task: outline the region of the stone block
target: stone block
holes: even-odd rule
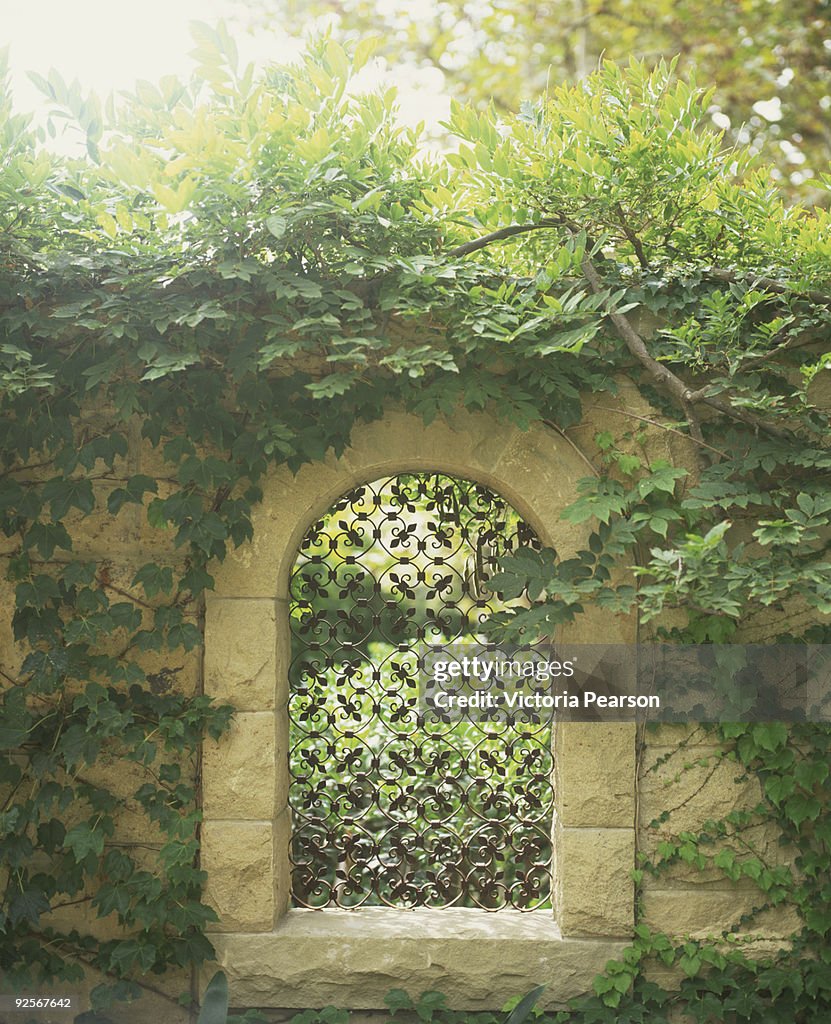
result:
[[[296,556],[298,546],[311,523],[357,482],[356,474],[344,460],[336,460],[330,453],[325,462],[307,466],[294,475],[285,467],[280,467],[263,483],[264,498],[253,510],[252,518],[253,536],[249,542],[229,551],[227,557],[215,572],[215,592],[218,597],[263,598],[287,598],[290,572]]]
[[[289,744],[290,740],[289,721],[287,707],[284,705],[278,709],[275,718],[275,745],[274,768],[275,780],[274,805],[278,812],[287,805],[290,781],[289,768]]]
[[[271,822],[248,822],[208,821],[203,825],[201,863],[208,876],[204,899],[217,911],[220,921],[209,926],[212,932],[264,932],[272,930],[274,918],[273,871],[274,867],[273,844],[273,830]]]
[[[206,739],[203,748],[203,804],[206,820],[272,820],[275,807],[275,713],[267,712],[238,712],[228,731],[218,740]],[[286,757],[285,747],[281,752],[284,761]]]
[[[567,557],[586,544],[588,532],[586,525],[569,523],[561,518],[561,511],[578,497],[577,481],[589,474],[589,469],[574,449],[559,436],[540,426],[525,432],[514,432],[510,443],[494,468],[494,478],[503,484],[496,487],[539,532],[544,543],[555,548],[561,557]]]
[[[634,888],[631,872],[634,866],[634,829],[614,828],[570,828],[557,824],[555,828],[553,873],[555,892],[554,901],[559,924],[564,936],[620,937],[632,935],[634,923]]]
[[[757,888],[752,891],[740,889],[713,891],[695,891],[687,889],[658,891],[644,893],[642,922],[651,928],[679,937],[703,938],[709,936],[719,936],[737,924],[742,916],[767,902],[765,895]],[[801,930],[802,921],[792,907],[776,907],[765,911],[742,925],[742,932],[763,938],[786,938]]]
[[[229,701],[242,711],[262,711],[275,708],[277,681],[276,624],[277,609],[274,601],[266,599],[212,599],[206,604],[205,689],[208,694],[222,701]]]
[[[389,410],[381,421],[357,426],[353,432],[351,444],[343,456],[364,481],[408,470],[440,471],[489,484],[493,468],[515,434],[519,433],[516,428],[494,429],[494,420],[489,415],[460,410],[447,417],[438,417],[428,425],[418,416],[397,410]]]
[[[292,891],[292,871],[290,857],[291,829],[292,825],[290,808],[286,806],[278,814],[274,823],[274,898],[275,916],[278,921],[286,914],[290,907]]]
[[[356,911],[292,909],[270,935],[225,934],[212,936],[220,967],[227,972],[235,1003],[242,1006],[279,1007],[333,1006],[363,1009],[384,1008],[384,998],[392,988],[404,988],[415,1000],[423,991],[439,989],[447,996],[449,1008],[460,1010],[492,1010],[543,981],[548,985],[540,1006],[562,1006],[565,1001],[590,989],[593,978],[609,959],[620,957],[625,941],[562,938],[548,913],[503,911],[493,914],[454,908],[433,911],[371,908]],[[202,974],[206,980],[212,967]]]
[[[716,757],[711,748],[688,748],[659,765],[655,770],[642,773],[640,781],[640,820],[643,828],[667,811],[671,812],[664,828],[676,835],[683,831],[698,831],[707,819],[721,820],[733,810],[754,808],[761,798],[760,784],[756,776],[747,774],[735,761]]]
[[[556,726],[554,735],[555,793],[558,818],[562,825],[580,827],[633,828],[635,813],[635,725],[630,723],[576,722],[561,722]]]

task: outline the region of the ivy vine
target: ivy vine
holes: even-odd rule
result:
[[[199,665],[205,596],[228,549],[248,543],[263,476],[275,465],[299,466],[345,450],[354,424],[380,418],[392,403],[429,419],[461,409],[489,409],[514,424],[545,423],[579,449],[588,467],[579,498],[563,515],[588,527],[588,545],[571,558],[524,550],[502,562],[504,591],[531,588],[536,604],[492,622],[502,636],[547,633],[593,606],[640,613],[641,621],[674,642],[722,643],[754,631],[766,640],[825,641],[831,602],[831,464],[823,390],[831,364],[831,254],[827,211],[788,207],[745,154],[727,149],[706,118],[708,93],[674,77],[672,66],[610,65],[502,122],[491,112],[453,107],[456,150],[441,158],[424,155],[416,134],[396,127],[391,93],[355,96],[348,85],[370,52],[362,43],[352,55],[324,37],[296,64],[257,75],[239,64],[226,30],[199,26],[197,72],[187,84],[168,78],[104,106],[55,74],[35,78],[84,143],[83,158],[53,157],[27,118],[13,114],[7,84],[0,94],[0,524],[13,613],[0,658],[0,973],[18,990],[100,971],[95,1013],[146,988],[172,999],[160,976],[193,970],[212,956],[199,855],[199,748],[204,736],[221,736],[233,711],[204,694]],[[635,877],[684,861],[757,883],[762,907],[791,905],[803,923],[792,944],[763,960],[734,942],[677,941],[638,925],[635,943],[562,1021],[663,1021],[680,1006],[691,1021],[814,1021],[831,1011],[831,903],[827,725],[721,726],[722,755],[761,780],[760,806],[669,839]],[[729,841],[758,820],[774,825],[795,855],[792,866],[768,865],[751,850],[736,853]],[[118,829],[125,798],[110,781],[118,764],[139,777],[127,803],[159,841],[131,845]],[[83,905],[118,930],[62,926],[60,910]],[[609,428],[587,440],[579,429],[586,402],[606,410]],[[681,988],[664,990],[643,969],[652,961],[681,969]],[[102,552],[93,539],[109,522],[124,542]],[[619,582],[616,566],[635,564],[636,584]],[[179,1001],[195,1005],[194,986]]]

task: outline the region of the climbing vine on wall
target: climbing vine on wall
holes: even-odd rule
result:
[[[241,66],[226,32],[197,28],[199,66],[190,83],[164,79],[104,107],[52,74],[37,81],[86,145],[83,159],[54,158],[26,118],[12,113],[7,87],[0,100],[0,521],[17,645],[0,650],[0,971],[17,987],[79,978],[85,964],[102,973],[95,1009],[161,984],[155,977],[211,958],[199,852],[199,743],[225,730],[233,710],[204,694],[198,667],[205,599],[227,550],[248,543],[263,474],[277,462],[294,469],[347,446],[353,424],[379,418],[391,402],[429,419],[462,408],[486,408],[521,427],[540,420],[579,448],[588,466],[580,497],[563,516],[589,526],[588,546],[569,559],[528,549],[502,561],[501,585],[508,596],[528,586],[537,603],[492,622],[502,636],[546,633],[592,605],[629,611],[671,640],[719,643],[740,637],[747,623],[767,622],[765,640],[824,641],[830,604],[831,478],[823,388],[830,368],[831,262],[827,212],[785,207],[766,175],[707,125],[707,95],[666,67],[610,65],[511,118],[454,107],[455,151],[441,158],[424,155],[416,134],[395,127],[393,94],[353,95],[350,78],[370,56],[364,44],[351,56],[325,37],[296,65],[256,74]],[[723,755],[761,778],[765,801],[749,815],[774,821],[797,857],[789,870],[723,843],[749,824],[743,819],[710,822],[701,833],[674,836],[637,872],[660,871],[678,859],[756,881],[766,904],[792,903],[804,925],[793,948],[758,963],[722,943],[674,943],[640,925],[632,950],[604,974],[573,1020],[657,1020],[679,1003],[694,1020],[746,1020],[811,1019],[809,1008],[831,1005],[831,899],[826,727],[723,726]],[[107,781],[114,762],[135,773],[129,807],[159,841],[127,844],[116,827],[124,802]],[[106,936],[61,924],[60,910],[80,905],[125,927]],[[95,556],[89,537],[112,516],[134,546]],[[640,968],[653,961],[678,966],[687,977],[679,993],[664,992]],[[578,443],[583,402],[608,405],[609,429]],[[621,582],[614,566],[634,562],[637,578]],[[191,687],[177,684],[188,660],[196,666]]]

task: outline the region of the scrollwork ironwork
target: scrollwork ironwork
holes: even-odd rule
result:
[[[353,488],[307,531],[292,574],[292,649],[290,715],[293,898],[296,905],[316,908],[379,905],[531,910],[550,904],[551,755],[549,723],[448,722],[418,708],[416,645],[475,639],[482,621],[506,604],[487,587],[499,556],[519,545],[537,544],[534,533],[507,503],[483,485],[438,474],[405,474]]]

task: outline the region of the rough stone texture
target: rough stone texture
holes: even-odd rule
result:
[[[206,630],[212,639],[205,652],[205,690],[220,701],[231,701],[240,711],[264,711],[274,707],[276,698],[276,673],[277,663],[275,625],[277,613],[274,601],[265,599],[220,600],[211,598],[207,603],[206,616]]]
[[[570,828],[557,823],[555,829],[553,874],[558,921],[564,936],[621,937],[632,935],[634,923],[634,897],[631,873],[634,866],[634,829]]]
[[[635,813],[635,725],[627,723],[591,723],[563,722],[556,727],[554,742],[555,780],[554,784],[559,819],[565,826],[633,828]]]
[[[167,838],[157,822],[151,820],[132,795],[143,785],[156,780],[143,766],[133,762],[128,762],[105,753],[95,764],[85,766],[83,773],[86,780],[108,789],[121,799],[122,803],[114,817],[115,830],[112,839],[112,843],[126,843],[130,848],[129,852],[135,856],[140,856],[142,848],[148,845],[159,848]],[[188,785],[193,784],[195,777],[195,757],[189,757],[178,760],[182,772],[181,781]],[[89,817],[89,807],[85,804],[78,804],[77,811],[79,820]],[[161,761],[174,758],[161,756],[149,766],[151,770],[156,769]],[[65,777],[60,780],[68,785],[69,778]]]
[[[281,758],[281,763],[287,759],[286,746],[275,752],[275,713],[268,711],[258,712],[239,712],[235,716],[230,728],[219,740],[206,739],[203,748],[203,799],[204,815],[207,820],[270,820],[275,808],[276,754]]]
[[[807,390],[807,396],[809,401],[820,409],[826,412],[831,412],[831,371],[824,369],[817,374],[811,382]]]
[[[643,923],[656,930],[664,931],[677,937],[690,936],[697,938],[720,935],[738,923],[740,916],[766,903],[766,896],[757,888],[752,891],[731,890],[694,892],[682,889],[650,892],[644,903]],[[745,931],[762,938],[786,938],[801,929],[800,916],[791,908],[781,907],[764,912],[745,925]]]
[[[717,739],[692,726],[664,726],[648,734],[639,783],[639,848],[647,857],[655,857],[660,841],[676,838],[680,832],[698,833],[708,819],[721,819],[732,811],[752,809],[761,800],[760,781],[734,761],[721,758]],[[691,935],[698,937],[717,935],[738,923],[742,915],[767,902],[764,895],[750,878],[732,882],[716,867],[702,869],[680,861],[663,870],[657,878],[645,875],[642,886],[643,922],[678,936]],[[766,864],[789,864],[794,852],[781,845],[776,830],[762,823],[742,830],[740,842],[728,839],[704,849],[713,856],[721,846],[731,847],[740,858],[758,854]],[[786,907],[773,908],[743,925],[743,932],[765,937],[787,937],[799,927],[795,913]],[[669,810],[669,817],[661,823],[655,819]]]
[[[416,998],[425,990],[441,989],[454,1009],[494,1009],[535,983],[548,982],[543,1005],[556,1005],[589,989],[593,978],[610,958],[620,956],[625,942],[562,938],[551,917],[543,913],[523,914],[507,911],[491,915],[469,910],[403,911],[376,908],[360,911],[291,911],[273,933],[260,935],[226,934],[213,936],[219,964],[227,973],[235,1001],[241,1005],[292,1007],[332,1005],[348,1008],[381,1007],[390,988],[403,988]]]
[[[290,808],[286,806],[278,813],[274,823],[274,861],[273,894],[275,913],[275,920],[282,918],[290,908],[292,884],[291,865],[289,856],[291,837],[291,815]]]
[[[227,822],[207,821],[203,827],[201,864],[209,876],[205,892],[206,900],[216,910],[221,922],[210,926],[212,930],[257,932],[270,931],[274,919],[273,867],[273,830],[270,822]]]
[[[701,734],[687,727],[686,733],[675,732],[675,743],[669,742],[673,734],[663,726],[660,735],[662,746],[647,746],[638,783],[641,851],[650,856],[654,855],[660,842],[684,832],[698,833],[707,820],[723,818],[733,810],[751,810],[763,799],[758,776],[744,770],[736,761],[721,757],[719,746],[700,744]],[[742,830],[741,844],[732,846],[739,855],[747,855],[751,847],[769,864],[788,864],[794,852],[779,844],[778,834],[767,825],[761,823]],[[667,881],[697,887],[716,881],[731,891],[736,888],[718,869],[702,870],[683,863],[673,865],[657,880],[644,879],[644,888],[667,888]],[[664,822],[657,819],[667,811],[669,815]],[[678,746],[685,738],[697,741]],[[709,852],[715,853],[719,847],[711,847]],[[742,885],[752,889],[752,881]],[[722,845],[732,845],[728,839]]]
[[[586,527],[575,527],[559,519],[562,506],[577,496],[576,483],[588,471],[585,462],[567,441],[543,427],[535,426],[526,431],[498,422],[486,414],[461,413],[425,426],[421,418],[391,409],[383,421],[356,427],[350,447],[339,460],[330,455],[323,463],[304,467],[294,476],[286,469],[277,469],[264,483],[264,500],[253,513],[254,541],[231,551],[216,575],[217,596],[288,598],[288,577],[298,544],[313,517],[322,514],[332,502],[356,484],[406,470],[436,470],[479,481],[498,490],[538,531],[545,543],[568,553],[585,537]]]
[[[712,748],[688,748],[669,758],[653,771],[642,773],[640,780],[640,816],[644,827],[668,809],[671,813],[664,830],[673,834],[698,829],[707,819],[720,818],[735,809],[752,809],[762,797],[759,781],[755,775],[748,775],[741,766],[734,761],[715,757]]]
[[[510,911],[465,921],[458,914],[377,910],[349,914],[291,911],[274,932],[274,921],[287,913],[290,889],[286,703],[288,686],[288,576],[298,545],[311,520],[354,484],[404,470],[438,470],[480,481],[504,496],[560,554],[567,555],[584,542],[587,528],[562,522],[560,512],[599,455],[594,440],[597,430],[611,430],[621,450],[631,450],[633,431],[645,430],[648,455],[692,466],[690,443],[666,431],[652,430],[630,414],[662,420],[622,378],[618,395],[587,395],[585,420],[564,435],[537,425],[525,433],[484,413],[457,415],[425,427],[420,419],[393,410],[382,421],[356,427],[348,452],[292,474],[284,469],[269,474],[254,520],[254,541],[233,551],[216,573],[218,592],[208,600],[204,675],[206,692],[241,709],[237,724],[221,745],[205,742],[203,781],[205,804],[202,863],[209,875],[207,895],[223,919],[211,937],[231,978],[233,999],[238,1005],[379,1007],[389,988],[405,987],[415,996],[432,987],[444,989],[455,1007],[494,1009],[539,979],[549,981],[548,997],[556,1002],[586,990],[607,959],[618,956],[632,928],[635,784],[633,727],[625,725],[566,723],[555,741],[557,771],[556,886],[560,931],[546,914],[523,915],[515,926]],[[661,839],[758,800],[758,783],[742,779],[737,765],[698,765],[698,758],[712,758],[716,742],[688,727],[665,726],[645,734],[640,769],[638,847],[649,854]],[[718,870],[703,873],[680,863],[657,879],[645,876],[642,895],[645,921],[681,934],[717,934],[762,899],[750,881],[730,886]],[[112,583],[129,590],[137,567],[154,557],[178,564],[185,552],[172,546],[172,532],[149,528],[144,507],[126,506],[117,518],[67,516],[80,554],[106,561]],[[125,804],[116,819],[116,842],[157,844],[162,838],[130,797],[144,779],[139,766],[103,762],[84,773],[112,785]],[[199,651],[141,655],[151,686],[192,695],[198,689],[201,667]],[[590,607],[575,625],[562,630],[558,642],[630,642],[637,636],[635,619]],[[751,643],[816,620],[816,612],[796,604],[743,625],[739,640]],[[14,585],[7,582],[0,568],[0,670],[15,679],[24,653],[11,634]],[[794,916],[780,909],[748,923],[747,932],[762,936],[748,950],[772,951],[794,929]],[[169,475],[172,467],[140,436],[141,422],[134,421],[125,472]],[[125,1024],[185,1019],[173,1005],[150,996],[120,1015]],[[114,934],[113,920],[94,921],[84,903],[57,911],[59,923]],[[773,833],[760,827],[745,833],[769,862],[780,863],[788,856]],[[187,988],[187,979],[175,976],[152,981],[173,996]],[[16,542],[0,538],[0,560],[13,552]],[[648,827],[667,808],[673,812],[664,826]],[[183,777],[192,778],[194,758],[183,760]],[[560,937],[564,935],[620,936],[620,940]],[[105,500],[110,484],[98,483],[99,498]],[[123,637],[113,635],[112,650],[120,649]]]
[[[288,768],[290,735],[289,722],[287,708],[284,703],[278,710],[275,716],[275,781],[274,806],[278,812],[287,805],[288,799],[290,780]],[[288,686],[288,678],[286,674],[285,681]]]
[[[354,485],[354,474],[331,456],[323,463],[304,467],[294,476],[286,467],[280,467],[263,482],[264,499],[252,512],[253,537],[250,542],[231,550],[215,575],[217,597],[288,598],[288,578],[298,545],[308,525],[340,495]]]

